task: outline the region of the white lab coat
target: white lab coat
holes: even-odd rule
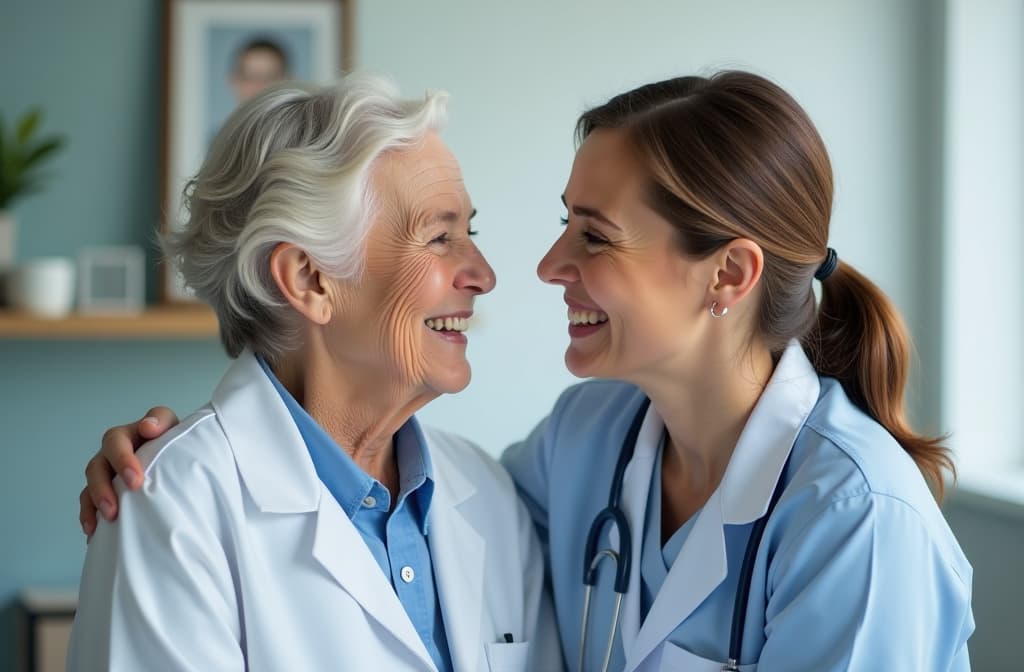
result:
[[[100,524],[87,552],[69,657],[69,670],[341,670],[366,671],[435,670],[434,664],[398,598],[356,528],[318,478],[303,441],[284,404],[252,354],[244,353],[229,369],[208,405],[138,452],[147,476],[142,491],[128,493],[118,479],[121,509],[117,524]],[[454,670],[458,672],[561,670],[562,663],[550,600],[544,588],[544,563],[531,521],[506,472],[473,444],[446,433],[424,429],[435,471],[435,489],[429,513],[429,547]],[[504,633],[512,633],[514,643],[504,643]]]

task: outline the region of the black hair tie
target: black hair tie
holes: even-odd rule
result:
[[[838,265],[838,257],[836,251],[832,248],[828,246],[826,257],[815,273],[814,278],[820,281],[824,281],[834,272]]]

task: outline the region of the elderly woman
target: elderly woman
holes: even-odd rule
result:
[[[221,132],[188,192],[189,222],[165,243],[188,283],[218,313],[223,344],[234,361],[206,405],[139,453],[146,483],[140,491],[121,490],[119,523],[100,525],[88,549],[70,655],[70,669],[437,670],[557,670],[561,657],[543,582],[543,560],[531,521],[507,474],[473,444],[420,426],[412,414],[438,395],[462,390],[470,381],[465,332],[475,298],[494,288],[494,274],[470,238],[473,210],[456,161],[436,133],[444,119],[444,95],[407,102],[373,78],[351,77],[332,89],[289,85],[266,92],[238,109]]]

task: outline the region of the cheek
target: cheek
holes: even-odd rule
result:
[[[437,259],[424,255],[404,258],[398,269],[390,276],[382,299],[379,304],[380,317],[377,322],[379,329],[377,336],[390,356],[394,358],[400,369],[412,372],[425,366],[422,344],[425,326],[423,322],[433,303],[432,296],[436,296],[437,288],[440,284],[438,273],[434,271]]]

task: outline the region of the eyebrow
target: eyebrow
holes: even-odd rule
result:
[[[461,219],[460,213],[450,210],[444,210],[436,213],[430,220],[439,221],[448,224],[458,223]],[[468,219],[471,221],[477,214],[477,209],[473,207]]]
[[[618,224],[611,220],[597,209],[584,206],[575,205],[571,209],[573,214],[596,220],[606,224],[620,231],[623,230]],[[561,197],[563,204],[568,208],[564,193]]]

